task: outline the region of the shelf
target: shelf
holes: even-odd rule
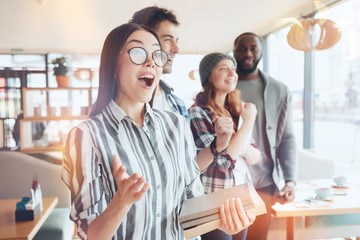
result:
[[[86,115],[83,115],[79,116],[50,116],[28,117],[21,120],[26,121],[33,121],[37,122],[48,121],[55,121],[72,120],[84,120],[88,118],[88,116]]]
[[[39,88],[32,88],[26,87],[28,88],[22,88],[26,91],[52,91],[61,90],[65,91],[78,90],[83,90],[87,91],[91,89],[90,87],[55,87]]]
[[[91,88],[87,88],[79,87],[75,88],[69,87],[55,88],[22,88],[23,96],[23,107],[24,119],[37,121],[44,120],[71,120],[78,119],[82,120],[86,116],[91,105]]]
[[[4,120],[0,119],[0,149],[4,147],[5,145],[5,131],[4,124]]]
[[[23,117],[20,121],[20,151],[28,153],[63,152],[68,132],[81,121],[87,119],[91,104],[91,94],[92,88],[86,87],[59,87],[53,88],[48,87],[46,88],[22,88],[23,104]]]

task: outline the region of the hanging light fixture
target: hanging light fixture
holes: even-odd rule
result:
[[[314,49],[318,50],[322,50],[327,49],[333,46],[340,40],[341,36],[341,30],[339,26],[334,22],[328,19],[320,18],[316,20],[307,18],[303,20],[298,22],[292,26],[287,36],[288,43],[292,48],[306,52],[312,51]],[[320,27],[321,31],[318,36],[314,36],[316,33],[315,28],[316,24]],[[318,39],[317,44],[313,43],[314,39]]]

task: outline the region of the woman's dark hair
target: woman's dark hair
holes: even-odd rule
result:
[[[117,27],[110,32],[106,38],[103,45],[100,62],[99,75],[99,86],[97,99],[92,107],[90,115],[91,116],[98,114],[106,107],[110,100],[115,98],[118,91],[118,81],[115,77],[115,75],[117,60],[119,54],[130,35],[136,31],[143,30],[149,32],[154,35],[160,46],[160,42],[157,36],[150,28],[133,23],[128,23]]]

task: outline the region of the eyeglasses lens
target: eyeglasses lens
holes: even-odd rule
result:
[[[161,67],[165,66],[168,60],[168,56],[165,51],[159,50],[158,50],[153,53],[153,58],[156,65]]]
[[[147,56],[147,54],[145,50],[141,48],[131,48],[129,52],[130,58],[134,63],[139,65],[143,64],[146,60]]]
[[[132,62],[138,65],[144,64],[146,62],[147,58],[147,53],[145,49],[137,47],[133,48],[128,51],[130,58]],[[167,53],[162,50],[155,50],[152,55],[154,62],[157,66],[162,67],[166,65],[168,61],[168,57]]]

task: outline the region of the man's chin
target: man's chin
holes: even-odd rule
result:
[[[245,74],[250,74],[254,72],[257,68],[257,66],[254,66],[250,68],[246,68],[244,67],[238,66],[237,71],[242,73]]]
[[[163,74],[170,74],[172,71],[172,67],[171,66],[167,66],[163,68]]]

